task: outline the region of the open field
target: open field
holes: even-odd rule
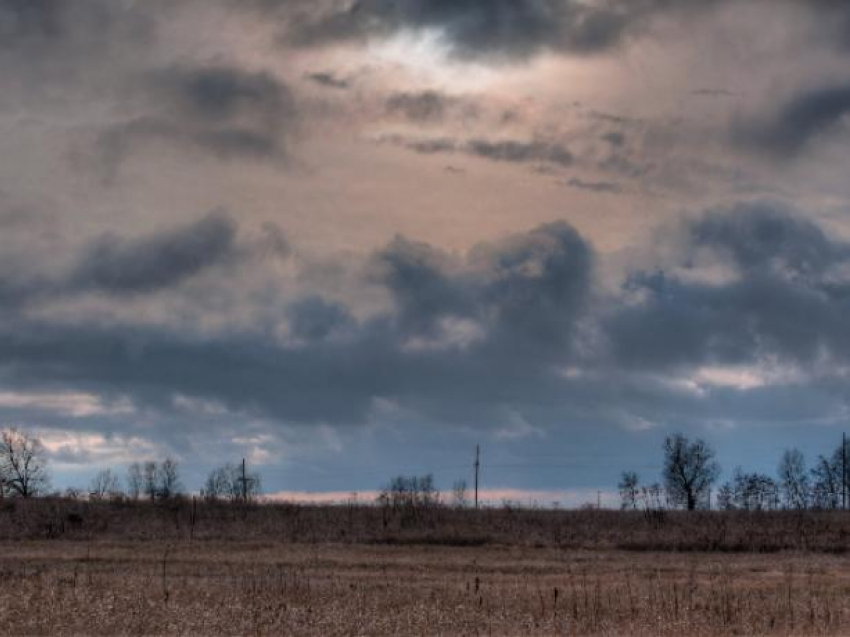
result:
[[[847,634],[850,630],[850,563],[846,557],[820,554],[691,554],[543,549],[497,546],[475,547],[380,546],[251,542],[185,542],[39,541],[2,544],[0,608],[4,634],[289,634],[322,635],[379,634],[638,634],[650,635],[781,634]]]
[[[288,634],[301,635],[544,634],[714,635],[737,634],[850,634],[850,516],[836,512],[774,513],[559,511],[493,509],[479,512],[438,507],[413,512],[375,507],[222,506],[185,501],[157,504],[43,500],[7,502],[0,509],[0,610],[3,634]]]

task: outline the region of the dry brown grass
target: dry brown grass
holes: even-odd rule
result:
[[[0,541],[28,539],[91,539],[180,541],[189,540],[267,540],[277,542],[460,546],[480,546],[492,544],[570,549],[621,549],[633,551],[758,552],[797,551],[843,553],[850,549],[850,512],[832,511],[719,512],[694,511],[623,512],[495,508],[478,511],[445,507],[400,508],[369,506],[300,506],[280,504],[247,507],[199,502],[193,507],[191,500],[174,500],[154,505],[144,502],[92,502],[57,499],[0,502]]]
[[[821,554],[725,555],[543,549],[523,547],[410,547],[239,542],[93,542],[41,541],[2,544],[0,608],[4,634],[295,634],[299,635],[402,634],[618,634],[641,635],[795,634],[847,634],[850,630],[850,572],[843,557]]]
[[[850,515],[831,513],[730,514],[726,513],[667,514],[659,517],[615,512],[475,511],[387,511],[371,507],[198,507],[193,529],[188,502],[158,506],[44,500],[0,507],[0,634],[290,634],[299,635],[566,634],[601,635],[850,634],[850,558],[846,557]]]

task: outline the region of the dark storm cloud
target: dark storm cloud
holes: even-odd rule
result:
[[[583,54],[603,51],[618,45],[627,34],[642,24],[664,2],[609,0],[598,4],[566,0],[360,0],[341,7],[332,5],[323,12],[303,15],[291,23],[288,33],[289,40],[302,45],[315,45],[373,37],[384,37],[407,30],[421,31],[436,30],[450,47],[453,55],[462,58],[478,58],[487,56],[506,59],[523,59],[544,50],[552,50]]]
[[[494,332],[499,338],[498,348],[513,352],[513,356],[534,355],[541,361],[559,357],[573,349],[574,328],[581,315],[585,312],[591,291],[594,256],[592,248],[574,228],[565,222],[553,222],[493,246],[480,246],[474,254],[487,265],[490,272],[483,294],[487,314],[495,318]]]
[[[213,268],[219,266],[232,270],[250,261],[268,256],[285,257],[289,252],[288,243],[275,226],[268,227],[256,240],[237,241],[237,223],[224,211],[215,211],[191,223],[161,230],[156,233],[134,237],[106,234],[92,239],[71,255],[65,273],[40,272],[37,264],[19,256],[7,262],[0,280],[0,300],[7,315],[43,301],[64,301],[81,294],[96,293],[110,297],[145,295],[171,290]]]
[[[171,439],[175,395],[216,403],[233,413],[280,423],[360,424],[372,418],[378,398],[406,410],[424,423],[487,428],[503,422],[508,409],[550,426],[587,424],[615,429],[670,424],[681,428],[734,413],[739,420],[756,422],[802,417],[817,410],[812,404],[836,406],[841,399],[834,385],[798,385],[790,388],[716,389],[713,402],[668,382],[706,364],[751,365],[767,357],[822,373],[825,359],[848,363],[845,317],[850,309],[850,249],[792,210],[764,202],[709,212],[690,223],[682,234],[682,259],[671,271],[632,272],[619,295],[605,295],[595,285],[595,252],[574,228],[559,221],[499,241],[479,245],[465,255],[446,253],[430,245],[399,237],[369,257],[369,284],[383,287],[392,307],[360,319],[342,303],[314,294],[280,303],[274,294],[262,293],[253,302],[274,306],[286,329],[264,323],[196,333],[180,326],[111,324],[108,320],[71,323],[7,310],[0,328],[0,382],[23,392],[57,387],[93,393],[107,401],[125,397],[151,414],[163,414],[161,438]],[[103,290],[120,302],[121,288],[147,290],[180,282],[232,257],[233,222],[209,217],[188,228],[176,228],[165,236],[121,240],[93,265],[81,257],[75,271],[97,272],[68,294]],[[734,276],[713,282],[687,276],[714,262],[734,269]],[[775,415],[770,407],[788,401],[789,414]],[[162,274],[157,261],[170,262],[174,277]],[[213,292],[221,279],[209,276],[203,282]],[[196,431],[199,425],[186,424],[180,431]]]
[[[292,302],[284,315],[294,341],[283,343],[262,329],[199,335],[171,328],[112,326],[106,321],[69,325],[19,316],[0,325],[0,378],[9,387],[64,386],[107,396],[129,396],[135,403],[167,411],[175,394],[217,401],[233,408],[284,421],[350,423],[364,421],[376,397],[409,401],[442,413],[454,407],[458,414],[493,413],[494,406],[474,407],[482,394],[495,403],[521,389],[535,395],[556,382],[550,365],[573,356],[572,338],[578,321],[587,308],[592,262],[592,250],[570,226],[556,222],[496,244],[481,245],[465,260],[452,259],[430,247],[399,238],[372,257],[375,281],[386,287],[396,308],[358,323],[344,306],[315,296]],[[149,257],[155,254],[179,263],[188,276],[202,266],[168,241],[148,239],[121,248],[96,265],[130,272],[126,278],[138,287],[170,284]],[[479,326],[472,340],[454,340],[442,320],[464,318]],[[216,235],[215,222],[206,220],[203,233]],[[97,284],[112,289],[122,281],[110,278]],[[218,246],[221,240],[201,241]]]
[[[846,363],[849,342],[843,318],[850,309],[850,245],[828,237],[818,226],[786,208],[773,203],[752,203],[709,213],[689,226],[686,247],[690,258],[682,264],[685,269],[697,272],[696,258],[722,265],[735,267],[734,279],[715,282],[695,282],[672,272],[636,272],[629,279],[624,288],[640,298],[639,302],[616,309],[604,328],[610,341],[616,362],[630,368],[653,369],[710,364],[747,364],[765,357],[775,357],[787,363],[810,366],[821,357]]]
[[[398,311],[397,319],[402,333],[429,334],[435,330],[438,319],[447,316],[467,316],[474,310],[466,288],[446,271],[448,257],[428,244],[413,242],[399,236],[374,257],[379,279],[391,292]]]
[[[145,293],[174,286],[233,255],[235,250],[236,225],[232,219],[222,212],[215,212],[189,225],[131,241],[114,235],[104,235],[90,244],[81,256],[70,277],[70,283],[83,289],[101,290],[113,294],[128,294]]]
[[[792,209],[779,203],[763,202],[736,207],[729,211],[709,214],[690,226],[690,243],[697,248],[709,248],[714,251],[728,256],[742,270],[751,275],[756,272],[768,272],[780,277],[821,276],[825,271],[849,258],[850,252],[845,244],[829,239],[821,228],[812,222],[794,213]]]
[[[812,143],[828,133],[840,130],[850,110],[850,84],[841,84],[807,91],[794,96],[780,107],[776,113],[737,122],[733,130],[733,134],[739,142],[757,147],[778,158],[791,158],[803,151]]]
[[[313,296],[294,303],[288,309],[289,327],[292,334],[295,338],[312,342],[321,341],[336,335],[341,336],[355,327],[355,322],[347,308],[337,303],[330,302],[320,297]]]
[[[286,85],[266,72],[251,72],[227,66],[193,68],[177,67],[151,74],[141,85],[140,98],[145,112],[137,117],[113,127],[101,135],[98,143],[101,162],[107,170],[113,169],[136,145],[150,140],[185,145],[210,152],[221,158],[245,157],[258,159],[281,158],[286,157],[287,145],[297,121],[297,111],[293,95]]]

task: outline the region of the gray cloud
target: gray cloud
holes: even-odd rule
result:
[[[53,0],[4,0],[0,5],[0,33],[6,42],[14,38],[54,36],[60,34],[64,28],[63,12],[66,8],[61,1]]]
[[[481,157],[497,161],[525,163],[526,162],[546,162],[564,166],[571,166],[574,162],[574,157],[570,151],[560,143],[554,142],[505,140],[493,141],[481,139],[473,139],[466,144],[465,148],[468,153]]]
[[[567,186],[574,188],[600,193],[617,194],[622,193],[622,187],[618,184],[614,182],[602,181],[588,181],[578,178],[571,178],[565,182]]]
[[[267,72],[254,73],[227,66],[192,68],[177,67],[154,73],[142,82],[141,97],[145,109],[144,114],[112,127],[101,135],[98,142],[100,161],[110,175],[135,145],[151,141],[180,144],[210,152],[223,159],[238,158],[273,159],[286,157],[288,142],[297,123],[297,111],[294,98],[288,87]]]
[[[452,100],[440,92],[431,90],[415,93],[401,92],[391,95],[386,101],[386,109],[389,114],[399,114],[410,120],[418,122],[429,122],[442,120],[448,107]]]
[[[452,153],[458,149],[458,142],[450,138],[435,138],[433,139],[401,140],[401,143],[407,148],[421,154]]]
[[[233,270],[251,261],[270,256],[287,257],[290,248],[278,228],[269,225],[256,239],[237,241],[238,226],[232,217],[223,211],[214,211],[193,222],[137,237],[127,237],[112,233],[94,238],[68,256],[62,272],[41,271],[38,263],[19,255],[7,260],[4,273],[0,278],[0,298],[9,314],[45,301],[66,302],[81,294],[96,293],[113,298],[146,295],[171,290],[215,267]]]
[[[330,72],[314,72],[306,75],[305,77],[311,81],[319,85],[324,87],[342,90],[350,88],[350,81],[344,78],[341,78]]]
[[[783,206],[770,203],[751,203],[709,213],[689,226],[684,271],[695,271],[709,263],[735,267],[735,278],[718,283],[691,281],[674,272],[634,272],[625,288],[642,299],[639,303],[616,309],[605,328],[617,361],[629,367],[651,369],[712,364],[748,364],[769,356],[791,364],[810,366],[822,357],[846,362],[849,343],[842,317],[850,310],[850,281],[841,272],[850,266],[850,245],[828,238],[819,227]],[[696,256],[701,254],[701,261],[696,266]]]
[[[72,5],[62,0],[0,0],[0,51],[17,46],[38,46],[44,49],[48,44],[54,47],[73,45],[84,46],[86,39],[94,39],[102,42],[105,38],[114,36],[117,29],[125,36],[148,35],[151,22],[138,8],[127,3],[120,3],[103,0],[79,0]]]
[[[619,147],[623,146],[626,140],[625,136],[622,132],[618,131],[608,131],[601,136],[601,139],[606,142],[615,147]]]
[[[426,138],[414,138],[396,135],[382,137],[381,141],[396,144],[420,154],[454,153],[459,152],[472,156],[497,162],[516,163],[537,163],[552,164],[564,167],[571,166],[576,159],[566,146],[558,142],[548,142],[533,140],[499,139],[495,140],[475,138],[464,141],[448,137]]]
[[[456,262],[430,247],[399,238],[372,257],[375,281],[387,287],[396,309],[357,323],[345,307],[317,296],[291,302],[284,316],[295,342],[283,344],[263,328],[198,335],[171,328],[117,325],[108,322],[71,324],[17,317],[0,325],[0,380],[10,387],[61,386],[108,396],[128,396],[136,403],[167,411],[175,394],[220,402],[235,410],[244,410],[284,421],[362,423],[377,396],[425,405],[445,400],[448,404],[429,407],[442,411],[455,404],[459,414],[469,415],[478,409],[464,402],[482,392],[494,398],[516,391],[517,373],[528,388],[551,385],[549,365],[573,356],[572,340],[576,324],[587,305],[593,255],[584,240],[568,225],[556,222],[499,243],[479,246],[466,260]],[[126,291],[174,284],[180,270],[189,277],[209,262],[193,258],[196,246],[188,232],[175,232],[170,239],[150,238],[122,245],[88,268],[102,276],[107,268],[126,273],[97,280],[93,285],[112,291],[127,283]],[[229,224],[210,218],[195,230],[207,236],[201,252],[221,253],[222,237],[230,236]],[[463,318],[478,326],[474,335],[458,339],[442,320]],[[154,254],[176,263],[167,276],[153,259]],[[173,237],[186,238],[190,249]],[[477,376],[484,385],[469,384]]]
[[[827,378],[830,361],[846,364],[849,341],[844,326],[850,299],[850,282],[841,275],[850,265],[850,249],[792,209],[763,202],[710,211],[689,223],[681,235],[682,258],[668,271],[647,270],[630,273],[620,294],[606,295],[596,286],[594,248],[564,221],[547,224],[457,255],[400,236],[368,257],[369,286],[379,285],[389,297],[392,307],[356,319],[354,309],[316,292],[282,298],[266,287],[241,309],[247,316],[277,316],[279,323],[257,320],[224,329],[195,331],[180,323],[161,323],[55,320],[6,307],[0,327],[0,383],[12,391],[88,391],[112,405],[123,399],[145,413],[146,433],[168,444],[216,426],[260,420],[272,428],[297,423],[359,424],[375,418],[376,405],[389,405],[394,418],[422,424],[420,433],[444,426],[491,428],[513,412],[544,428],[579,428],[590,422],[596,435],[657,424],[684,427],[732,417],[744,422],[791,421],[840,406],[844,390]],[[235,222],[213,216],[158,236],[115,239],[104,257],[89,243],[72,271],[98,273],[76,278],[67,295],[103,290],[114,304],[126,302],[126,294],[175,285],[232,259]],[[671,383],[703,365],[752,364],[765,358],[800,366],[816,379],[781,387],[715,388],[710,399]],[[175,406],[176,396],[216,405],[226,416],[182,417]],[[696,276],[715,263],[731,268],[735,276],[711,282]],[[115,420],[114,431],[134,431],[135,416]],[[210,294],[229,283],[222,277],[207,277]],[[159,261],[172,263],[173,279],[157,267]],[[78,426],[94,427],[90,417]]]
[[[516,1],[494,0],[360,0],[344,8],[332,7],[319,14],[302,15],[290,24],[288,36],[291,41],[303,45],[312,45],[372,37],[382,37],[406,30],[437,30],[456,56],[462,58],[477,58],[486,56],[507,59],[526,58],[546,49],[584,54],[607,50],[615,46],[662,3],[648,0],[629,2],[617,0],[594,4],[568,0],[526,0]]]
[[[839,128],[846,116],[850,111],[850,84],[841,84],[803,92],[793,97],[781,106],[776,113],[760,118],[754,118],[738,121],[733,130],[733,134],[739,141],[759,148],[778,158],[788,158],[797,155],[818,138]]]
[[[81,255],[69,278],[71,285],[86,289],[100,290],[113,294],[125,294],[148,293],[159,289],[171,287],[232,256],[235,251],[236,223],[223,212],[214,212],[189,225],[138,239],[128,240],[112,235],[105,235],[92,242]]]
[[[336,335],[341,336],[355,327],[355,321],[348,310],[343,306],[337,303],[330,302],[320,297],[313,296],[294,303],[288,307],[289,328],[295,338],[313,342],[325,340]]]

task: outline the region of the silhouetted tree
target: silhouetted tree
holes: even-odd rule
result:
[[[89,492],[91,497],[95,499],[103,499],[120,495],[120,491],[119,482],[117,476],[113,473],[111,469],[107,468],[97,473],[91,482]]]
[[[841,469],[840,462],[837,466],[833,460],[820,455],[817,462],[811,471],[812,486],[811,491],[812,506],[819,509],[835,509],[839,507],[841,500]]]
[[[734,486],[728,482],[719,487],[717,498],[717,508],[720,510],[732,510],[735,508],[734,491]]]
[[[706,498],[712,485],[716,480],[720,471],[718,463],[714,460],[715,452],[706,442],[700,439],[691,442],[681,434],[675,434],[666,438],[664,445],[664,477],[668,498],[677,505],[683,505],[689,510],[695,510],[698,504]]]
[[[455,482],[452,489],[453,497],[453,502],[456,507],[462,508],[468,505],[468,489],[466,480],[461,479]]]
[[[739,467],[735,473],[732,486],[732,497],[734,508],[751,511],[756,510],[771,510],[777,507],[778,501],[778,484],[769,476],[757,473],[745,473]]]
[[[439,500],[439,493],[435,487],[432,473],[420,477],[412,476],[397,476],[384,488],[378,498],[379,502],[397,507],[407,506],[412,507],[428,506],[438,504]]]
[[[137,461],[128,466],[126,479],[128,496],[134,500],[137,500],[144,490],[145,483],[141,465]]]
[[[146,461],[142,467],[143,485],[144,494],[149,497],[151,501],[155,501],[158,495],[158,470],[157,463],[153,461]]]
[[[778,477],[783,499],[784,507],[791,509],[806,509],[809,504],[809,482],[803,454],[797,449],[788,449],[783,454],[778,467]]]
[[[626,471],[622,473],[620,481],[618,485],[621,501],[621,510],[636,510],[638,505],[639,479],[637,473],[630,471]]]
[[[46,466],[47,462],[45,450],[40,440],[26,433],[13,428],[4,430],[0,434],[0,480],[4,485],[4,489],[11,494],[24,498],[28,498],[39,495],[49,488],[49,477]]]
[[[162,499],[169,499],[179,494],[182,487],[179,478],[178,465],[177,461],[168,456],[161,464],[157,473],[158,478],[157,491],[158,497]]]
[[[650,484],[652,485],[642,487],[640,491],[641,495],[640,495],[645,511],[659,511],[665,508],[664,496],[662,486],[657,483]]]
[[[261,479],[259,473],[246,473],[244,479],[245,483],[243,492],[242,467],[228,463],[215,469],[210,472],[205,483],[204,496],[211,500],[224,499],[236,501],[246,496],[250,501],[261,493]]]

